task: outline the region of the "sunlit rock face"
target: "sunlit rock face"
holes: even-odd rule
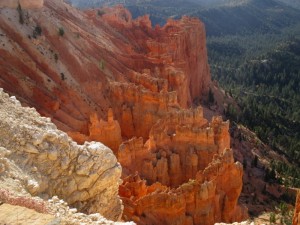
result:
[[[19,182],[20,189],[24,188],[31,196],[40,196],[46,199],[55,196],[65,200],[68,204],[82,212],[89,213],[99,213],[109,219],[118,220],[122,214],[122,205],[118,193],[118,189],[121,173],[121,167],[112,151],[101,143],[97,142],[87,142],[83,145],[78,145],[68,137],[66,133],[59,131],[49,118],[42,117],[37,113],[35,109],[21,106],[20,102],[14,97],[10,97],[0,89],[0,168],[4,168],[0,173],[0,177],[2,182],[1,189],[12,190],[9,186],[12,182],[6,182],[8,179],[13,179]],[[15,166],[21,171],[19,175],[12,172]]]

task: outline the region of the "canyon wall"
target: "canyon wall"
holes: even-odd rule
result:
[[[118,220],[122,214],[122,207],[121,202],[118,196],[118,189],[121,173],[121,168],[116,158],[111,150],[102,144],[97,142],[87,142],[83,145],[78,145],[68,137],[66,133],[59,131],[50,119],[41,117],[34,108],[22,108],[20,102],[15,99],[15,97],[10,97],[0,89],[0,166],[1,188],[12,191],[10,179],[19,180],[19,188],[24,188],[27,192],[33,196],[40,196],[46,199],[55,195],[64,200],[70,205],[76,208],[82,212],[91,213],[99,213],[109,219]],[[15,166],[10,165],[16,165],[23,175],[12,172]],[[6,182],[8,186],[5,187]]]
[[[0,18],[1,44],[0,86],[10,93],[18,97],[23,103],[34,107],[43,115],[51,117],[54,123],[63,131],[77,133],[78,141],[89,140],[91,117],[106,120],[109,108],[113,108],[113,113],[121,128],[122,136],[127,138],[138,137],[148,138],[149,131],[156,121],[173,108],[181,107],[186,108],[191,106],[194,101],[205,98],[207,94],[210,81],[210,76],[206,50],[204,25],[198,20],[185,17],[177,21],[170,20],[165,26],[152,28],[148,16],[132,20],[129,12],[121,7],[107,8],[102,16],[98,15],[97,10],[81,12],[58,0],[45,0],[43,10],[25,13],[23,25],[19,23],[19,16],[17,10],[2,10]],[[59,36],[59,28],[64,29],[64,36]],[[40,27],[41,33],[37,33]]]

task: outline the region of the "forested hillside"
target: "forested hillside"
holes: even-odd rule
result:
[[[264,53],[251,59],[241,60],[231,60],[239,55],[243,55],[244,50],[233,42],[229,42],[223,45],[216,43],[210,43],[210,48],[213,49],[210,54],[211,66],[215,79],[219,80],[228,92],[239,104],[240,111],[230,106],[225,113],[232,120],[245,125],[256,133],[262,140],[280,153],[286,156],[291,163],[290,165],[274,161],[272,165],[282,176],[279,181],[292,186],[300,187],[300,172],[299,168],[300,160],[300,59],[300,38],[293,38],[277,44],[273,50]],[[220,55],[224,55],[222,64],[218,64]]]
[[[249,35],[255,33],[263,34],[278,33],[282,29],[295,24],[300,21],[300,11],[272,0],[253,0],[249,1],[241,1],[241,4],[229,4],[207,9],[199,9],[196,11],[191,13],[190,15],[198,17],[205,23],[206,27],[207,35],[210,36],[239,35]]]
[[[274,0],[214,0],[210,1],[204,0],[192,0],[188,1],[178,0],[167,0],[163,1],[159,0],[144,1],[130,0],[116,0],[112,1],[102,0],[91,0],[87,1],[77,0],[69,0],[76,6],[85,8],[90,7],[98,7],[105,4],[110,5],[121,3],[126,5],[126,6],[132,13],[134,18],[142,15],[149,14],[153,24],[164,24],[168,18],[179,18],[183,15],[198,17],[205,23],[208,36],[217,36],[232,35],[236,34],[241,35],[248,35],[254,33],[276,33],[280,32],[280,29],[290,26],[300,21],[300,11],[287,4]],[[292,5],[298,5],[296,3]]]

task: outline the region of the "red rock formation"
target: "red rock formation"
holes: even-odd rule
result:
[[[111,107],[120,126],[124,137],[142,136],[146,139],[152,126],[173,107],[190,107],[193,100],[202,98],[207,92],[210,81],[210,77],[206,51],[204,25],[198,20],[185,17],[178,21],[171,20],[163,27],[152,28],[150,20],[147,16],[132,20],[130,13],[126,9],[119,7],[105,10],[104,16],[99,16],[96,10],[80,12],[59,0],[45,0],[43,11],[29,11],[24,26],[19,23],[16,10],[3,11],[0,16],[2,36],[1,45],[0,85],[8,92],[20,98],[25,103],[36,108],[43,115],[50,116],[59,128],[67,132],[81,132],[82,141],[89,133],[89,125],[91,116],[97,114],[98,118],[105,118],[107,110]],[[41,36],[34,34],[34,29],[37,25],[42,28]],[[64,35],[60,36],[57,31],[60,27],[64,29]],[[9,17],[16,18],[9,21]]]
[[[112,149],[117,152],[117,151],[119,147],[122,142],[121,131],[119,123],[115,120],[114,119],[112,110],[110,109],[108,112],[108,121],[106,122],[102,120],[98,120],[97,114],[95,114],[91,117],[90,122],[91,120],[91,124],[89,127],[89,131],[90,139],[93,140],[97,140],[108,146]]]
[[[175,187],[191,179],[195,178],[197,171],[205,169],[208,164],[212,161],[214,155],[223,153],[224,149],[230,147],[228,130],[229,126],[229,122],[224,122],[219,118],[214,118],[210,127],[207,120],[203,118],[203,112],[201,107],[193,110],[185,110],[170,112],[165,118],[160,120],[152,127],[149,140],[143,146],[143,140],[134,138],[126,142],[121,145],[118,154],[118,158],[123,167],[125,168],[124,173],[128,175],[138,170],[141,176],[151,183],[158,181],[165,185]]]
[[[123,197],[125,208],[124,218],[131,219],[140,224],[212,224],[219,221],[231,222],[247,218],[245,209],[237,205],[237,201],[242,188],[242,166],[238,163],[234,163],[229,141],[230,136],[228,132],[229,124],[218,117],[214,118],[210,124],[203,117],[202,107],[192,110],[176,110],[167,114],[165,118],[158,121],[151,130],[149,139],[144,145],[142,138],[134,138],[122,144],[118,152],[118,159],[123,168],[123,177],[138,172],[144,182],[138,176],[125,178],[119,194]],[[154,192],[148,190],[154,188],[146,186],[146,180],[148,185],[162,184]]]
[[[241,188],[242,166],[233,162],[229,144],[228,123],[217,117],[210,123],[204,118],[202,108],[189,109],[194,101],[206,97],[211,80],[207,60],[204,25],[198,20],[185,17],[177,21],[169,20],[165,26],[152,28],[150,18],[146,16],[133,20],[129,12],[122,7],[104,8],[104,15],[98,15],[97,10],[79,11],[66,4],[61,0],[45,0],[43,10],[27,11],[24,24],[19,24],[18,13],[15,9],[0,9],[0,86],[20,99],[23,104],[33,106],[44,116],[49,116],[59,129],[67,132],[79,143],[97,139],[112,148],[117,155],[123,167],[124,184],[119,188],[125,204],[125,219],[134,220],[141,224],[211,224],[217,221],[230,222],[244,217],[244,211],[236,204]],[[36,31],[39,26],[42,30],[41,35]],[[63,29],[65,34],[57,32]],[[121,145],[122,139],[127,140]]]
[[[154,30],[151,27],[151,22],[148,15],[133,21],[129,12],[120,6],[110,9],[105,9],[105,13],[102,17],[111,25],[119,28],[119,31],[129,40],[134,38],[135,42],[132,46],[136,48],[139,47],[139,52],[144,52],[147,58],[146,60],[139,59],[133,62],[135,68],[145,69],[150,69],[154,76],[158,76],[167,79],[171,89],[177,91],[180,105],[184,107],[189,106],[194,99],[200,97],[208,92],[208,85],[210,82],[209,67],[207,61],[206,41],[204,25],[197,19],[192,19],[188,17],[183,17],[180,21],[168,20],[166,25],[163,27],[156,26]],[[135,45],[140,44],[140,46]]]
[[[119,147],[122,142],[121,130],[118,121],[114,120],[112,109],[109,109],[108,114],[108,118],[107,122],[101,119],[99,121],[97,114],[95,114],[91,115],[90,119],[89,130],[89,135],[87,136],[82,134],[78,132],[69,132],[68,134],[77,142],[83,144],[84,141],[97,141],[101,142],[112,149],[116,154]]]
[[[234,163],[231,149],[226,151],[222,154],[215,157],[205,170],[197,172],[197,178],[181,185],[175,189],[168,188],[157,183],[147,186],[144,181],[137,176],[125,178],[123,183],[120,187],[120,194],[125,205],[124,218],[133,220],[139,224],[205,224],[209,225],[219,221],[231,222],[243,219],[247,216],[245,209],[237,205],[237,200],[242,188],[242,166],[238,163]]]
[[[300,225],[300,191],[298,191],[297,197],[295,205],[294,217],[293,218],[293,225]]]

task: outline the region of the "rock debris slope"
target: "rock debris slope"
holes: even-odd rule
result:
[[[26,193],[32,196],[38,196],[47,199],[55,195],[64,200],[70,205],[76,208],[82,212],[91,213],[99,213],[108,218],[114,220],[118,220],[122,213],[122,207],[121,202],[118,196],[118,189],[121,173],[121,168],[116,158],[111,150],[102,144],[97,142],[86,143],[83,145],[78,145],[69,138],[64,132],[57,130],[56,126],[47,118],[40,117],[34,108],[22,108],[20,104],[14,97],[10,97],[1,90],[0,91],[0,176],[1,181],[0,188],[19,193]]]

